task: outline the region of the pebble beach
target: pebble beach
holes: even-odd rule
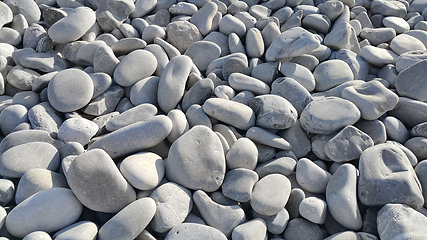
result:
[[[327,240],[426,240],[427,233],[427,0],[0,0],[0,240]]]

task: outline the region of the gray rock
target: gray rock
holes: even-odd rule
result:
[[[217,69],[221,69],[224,65],[225,62],[229,59],[233,57],[237,57],[242,59],[246,64],[245,63],[246,67],[248,64],[248,60],[246,55],[242,53],[235,53],[222,57],[221,57],[211,62],[208,67],[206,71],[206,74],[208,74],[212,72],[213,70]]]
[[[130,91],[130,100],[132,104],[136,106],[144,103],[148,103],[152,104],[156,106],[158,105],[157,100],[157,93],[158,85],[160,78],[155,76],[151,76],[141,80],[135,83],[132,87]]]
[[[220,32],[228,36],[229,34],[234,32],[235,33],[242,39],[245,35],[247,31],[245,24],[239,19],[231,14],[228,14],[221,18],[221,19],[219,23],[219,32]]]
[[[359,43],[357,40],[357,35],[354,29],[349,23],[345,22],[341,22],[337,24],[337,22],[336,22],[333,27],[330,33],[325,36],[324,41],[324,45],[328,46],[329,47],[333,50],[347,49],[352,51],[356,53],[360,53],[360,48]]]
[[[419,180],[421,184],[422,190],[422,192],[424,199],[427,199],[427,187],[426,189],[427,183],[427,178],[425,173],[427,172],[427,161],[425,160],[423,160],[418,163],[415,168],[415,171]],[[424,208],[427,204],[427,201],[424,201]]]
[[[263,219],[259,218],[254,218],[256,219],[251,220],[240,225],[235,228],[232,233],[232,239],[238,240],[249,239],[247,240],[265,239],[267,236],[267,228],[266,224]]]
[[[27,171],[21,178],[17,187],[16,191],[15,200],[16,204],[19,204],[34,194],[35,194],[46,189],[55,188],[69,188],[66,179],[61,175],[55,172],[44,169],[39,168],[35,168]]]
[[[298,158],[304,157],[307,153],[311,151],[311,145],[310,141],[305,134],[305,132],[301,127],[299,121],[296,121],[291,127],[278,133],[278,135],[287,141],[292,146],[291,150],[295,155]]]
[[[0,157],[0,173],[3,177],[7,177],[20,178],[26,172],[31,169],[36,168],[40,168],[47,169],[55,172],[58,168],[60,163],[60,155],[57,149],[51,144],[44,142],[30,142],[28,143],[24,143],[10,148],[4,152]]]
[[[292,78],[284,78],[278,78],[272,83],[271,88],[271,94],[278,95],[288,100],[294,107],[297,111],[298,115],[300,115],[305,107],[313,100],[308,90],[296,80]]]
[[[199,30],[202,35],[205,36],[209,34],[213,29],[212,30],[213,24],[214,19],[215,21],[215,16],[219,6],[213,3],[207,3],[195,13],[191,16],[190,22],[196,26]]]
[[[222,68],[222,75],[225,80],[228,80],[230,75],[234,73],[239,73],[250,76],[251,71],[247,63],[248,62],[243,59],[238,57],[231,57],[226,60],[225,60],[223,65]]]
[[[255,169],[255,172],[260,176],[258,177],[262,178],[267,175],[275,173],[281,174],[287,176],[291,175],[294,172],[297,162],[293,159],[289,157],[278,157],[280,158],[270,160],[262,163],[258,165]]]
[[[295,218],[289,222],[284,232],[284,239],[295,240],[299,239],[303,239],[322,240],[323,238],[322,230],[321,229],[318,225],[307,220],[302,218]]]
[[[14,132],[6,136],[0,143],[0,153],[2,154],[7,150],[11,148],[22,144],[34,142],[45,142],[51,144],[59,150],[63,146],[62,142],[52,138],[49,134],[48,132],[40,130],[22,130],[20,131]]]
[[[366,120],[362,120],[362,121],[357,122],[354,126],[365,133],[369,135],[374,142],[374,145],[381,143],[385,143],[387,139],[386,129],[384,124],[382,121],[378,120],[374,120],[370,121]]]
[[[80,221],[60,230],[53,235],[53,238],[57,240],[64,240],[72,238],[78,238],[84,240],[93,240],[96,236],[98,232],[98,228],[96,224],[90,221]]]
[[[283,60],[287,58],[295,57],[309,52],[319,47],[320,45],[315,36],[309,32],[300,27],[296,27],[281,33],[271,44],[268,48],[266,52],[266,61],[274,61]]]
[[[49,234],[43,231],[35,231],[27,235],[22,239],[24,240],[51,240],[51,238]]]
[[[371,4],[371,11],[374,13],[379,13],[385,16],[391,16],[404,17],[406,14],[406,6],[401,2],[395,0],[391,1],[378,0],[374,0]]]
[[[424,74],[425,68],[427,61],[421,61],[411,66],[404,70],[399,73],[396,79],[395,85],[396,89],[400,96],[404,97],[408,97],[416,100],[423,101],[427,100],[427,96],[423,90],[425,88],[423,85],[423,81],[417,81],[418,78]]]
[[[28,117],[30,124],[31,122],[32,129],[44,130],[51,134],[52,137],[56,137],[58,130],[62,123],[62,119],[52,106],[47,102],[42,103],[38,104],[31,108],[28,112]]]
[[[115,131],[119,129],[138,122],[143,121],[147,119],[156,115],[157,113],[157,109],[154,105],[146,103],[144,103],[131,108],[131,109],[125,111],[119,115],[113,118],[109,121],[106,124],[106,129],[109,131]]]
[[[31,91],[24,91],[17,93],[13,96],[12,103],[13,104],[20,104],[24,106],[28,109],[29,109],[36,105],[40,103],[40,98],[38,93]]]
[[[139,235],[145,228],[149,224],[151,220],[154,216],[156,212],[156,204],[154,200],[150,198],[142,198],[135,201],[128,205],[115,215],[109,220],[99,229],[98,236],[99,240],[109,239],[114,236],[114,239],[133,239]]]
[[[314,90],[315,88],[316,83],[315,78],[311,72],[310,70],[303,66],[292,62],[285,62],[281,64],[280,68],[280,72],[286,77],[291,78],[295,80],[303,86],[310,92]]]
[[[121,98],[124,94],[124,89],[120,86],[116,85],[112,85],[112,86],[100,95],[97,97],[91,100],[89,104],[84,108],[84,113],[95,116],[98,116],[106,114],[113,112],[116,108]]]
[[[395,64],[398,60],[398,55],[393,52],[393,51],[376,47],[372,46],[366,46],[361,49],[361,50],[359,55],[367,61],[367,62],[372,64],[378,67],[382,67],[387,64]]]
[[[274,215],[280,212],[285,206],[288,200],[290,194],[291,188],[290,181],[286,176],[279,174],[274,173],[266,176],[259,180],[255,185],[252,193],[252,197],[250,200],[250,204],[253,210],[260,214],[268,216]]]
[[[301,158],[298,162],[296,168],[296,180],[299,185],[305,190],[314,193],[325,193],[328,183],[331,177],[331,174],[319,166],[308,158]]]
[[[193,199],[194,203],[198,209],[204,221],[210,226],[215,228],[219,230],[226,236],[230,237],[233,229],[244,222],[245,222],[246,218],[244,210],[238,205],[230,205],[228,206],[219,204],[213,201],[203,190],[198,190],[193,193]]]
[[[427,52],[425,51],[410,51],[400,55],[397,62],[396,63],[396,68],[395,66],[396,71],[400,73],[402,71],[421,61],[423,61],[427,59]]]
[[[190,128],[197,125],[203,125],[207,127],[212,129],[212,124],[208,116],[203,110],[202,106],[201,106],[197,104],[193,104],[187,109],[186,114],[186,115],[189,125]]]
[[[425,146],[426,142],[427,144],[427,139],[423,137],[413,137],[404,143],[404,146],[410,150],[416,157],[419,161],[426,159],[427,159],[427,150]]]
[[[165,240],[196,240],[201,238],[205,239],[209,239],[226,240],[227,238],[221,231],[213,227],[205,225],[194,223],[184,223],[171,229],[167,235],[166,234]]]
[[[84,146],[85,145],[90,142],[91,138],[98,132],[99,128],[97,124],[91,121],[84,118],[70,118],[64,121],[58,131],[58,139],[66,143],[69,142],[77,142]]]
[[[297,10],[299,11],[296,11],[287,19],[285,23],[283,23],[280,29],[281,33],[282,32],[286,31],[295,27],[301,27],[302,20],[303,16],[303,11],[301,10]]]
[[[114,158],[142,150],[156,145],[166,138],[169,134],[172,128],[172,123],[170,119],[162,115],[149,118],[144,121],[135,123],[122,128],[100,138],[89,146],[88,150],[99,148],[104,150],[113,158]],[[118,145],[117,142],[123,143]]]
[[[390,204],[392,203],[384,205],[378,213],[377,224],[378,222],[378,231],[380,238],[385,240],[392,239],[406,239],[404,238],[422,239],[427,236],[424,227],[427,222],[427,217],[416,211],[414,209],[403,204]]]
[[[213,31],[211,32],[202,40],[212,42],[216,44],[220,47],[221,51],[220,57],[222,57],[226,56],[230,54],[230,50],[228,44],[228,39],[227,35],[217,31]]]
[[[231,145],[230,148],[226,154],[226,163],[227,167],[231,169],[244,168],[251,170],[255,169],[257,164],[258,156],[258,150],[253,142],[249,138],[243,137],[240,138]]]
[[[259,178],[256,172],[248,169],[242,168],[238,168],[231,170],[225,175],[225,179],[222,185],[222,192],[224,196],[229,198],[238,202],[246,202],[250,200],[252,195],[252,191],[255,184]]]
[[[157,67],[157,61],[154,55],[150,52],[146,50],[135,50],[126,56],[118,65],[114,72],[114,79],[116,83],[122,86],[126,87],[131,86],[141,79],[151,76],[155,71]],[[142,60],[147,62],[150,64],[145,64],[141,65]]]
[[[250,74],[252,78],[253,77],[256,78],[268,84],[269,85],[278,77],[279,71],[278,72],[279,67],[279,63],[277,62],[268,62],[266,63],[262,63],[253,68]]]
[[[357,233],[356,233],[352,231],[344,231],[346,232],[342,232],[336,233],[324,239],[325,240],[338,240],[342,239],[342,240],[346,239],[349,240],[356,240],[361,238],[362,237],[358,237]],[[371,239],[377,239],[375,238],[377,237],[373,238]],[[369,239],[368,237],[367,239]]]
[[[13,14],[11,8],[10,10],[9,6],[2,2],[0,5],[1,13],[2,11],[2,16],[0,20],[0,27],[4,27],[2,26],[8,23],[13,21]]]
[[[247,90],[252,92],[257,95],[266,94],[270,93],[270,89],[268,85],[260,80],[257,79],[246,75],[241,73],[232,73],[228,78],[229,83],[232,88],[238,91],[243,91]]]
[[[177,109],[172,109],[167,115],[171,120],[173,125],[170,133],[167,137],[168,141],[172,143],[189,130],[189,124],[184,113],[181,110]]]
[[[328,209],[327,204],[325,201],[317,197],[307,197],[301,201],[299,207],[299,211],[300,215],[311,222],[318,224],[323,224],[326,222],[327,210]]]
[[[205,71],[210,63],[214,60],[218,58],[220,56],[221,50],[218,45],[212,42],[206,41],[197,41],[199,42],[192,43],[185,52],[185,55],[189,56],[193,61],[200,71]]]
[[[60,56],[57,52],[49,51],[51,52],[42,53],[38,53],[28,54],[20,58],[19,61],[23,67],[25,67],[37,70],[44,72],[49,72],[60,71],[70,67],[70,65],[68,61],[64,58]]]
[[[26,68],[25,68],[20,65],[18,65],[14,67],[7,73],[6,79],[8,83],[14,87],[24,91],[31,90],[32,88],[32,83],[34,82],[36,78],[40,77],[40,74],[33,70]]]
[[[332,60],[325,61],[318,65],[313,73],[314,78],[316,82],[315,87],[316,91],[325,91],[337,86],[343,83],[350,81],[354,79],[353,73],[347,63],[341,60],[336,59]]]
[[[390,48],[396,53],[400,55],[406,52],[419,50],[420,51],[425,51],[426,49],[425,45],[418,39],[412,36],[406,34],[402,34],[397,36],[391,40],[390,44]]]
[[[246,137],[252,140],[257,143],[265,145],[269,147],[278,148],[284,150],[291,150],[292,147],[289,142],[288,142],[284,139],[262,128],[258,127],[251,127],[246,133]]]
[[[40,20],[41,12],[36,2],[23,0],[7,0],[3,2],[9,6],[9,7],[14,15],[17,14],[21,14],[24,16],[28,23],[30,25]]]
[[[382,21],[384,26],[387,27],[389,27],[395,29],[397,34],[400,34],[406,31],[409,31],[410,29],[409,23],[404,19],[400,17],[390,16],[386,16],[388,17],[384,17]]]
[[[365,150],[360,157],[359,164],[360,177],[358,183],[358,196],[360,201],[367,206],[381,206],[388,203],[400,203],[409,205],[417,209],[423,206],[424,202],[422,195],[420,183],[414,171],[408,158],[400,148],[391,144],[386,143],[374,146]],[[391,191],[391,188],[396,190]]]
[[[114,54],[113,50],[108,46],[101,46],[95,51],[94,56],[93,62],[94,72],[102,72],[107,74],[111,76],[113,76],[115,70],[120,61],[118,60]]]
[[[405,126],[399,119],[392,116],[387,116],[383,121],[384,124],[386,129],[388,140],[393,140],[402,144],[404,144],[409,138],[409,132],[406,128]]]
[[[211,96],[214,91],[214,86],[213,82],[209,78],[205,78],[198,81],[186,92],[183,98],[181,103],[183,111],[187,111],[193,104],[202,104]]]
[[[255,218],[259,218],[263,219],[267,227],[267,231],[274,234],[279,234],[283,233],[283,232],[286,227],[289,220],[289,214],[288,212],[284,207],[278,214],[270,216],[265,216],[258,213],[252,210],[252,214]]]
[[[123,0],[117,1],[108,0],[110,1],[103,2],[103,4],[97,2],[94,6],[97,8],[96,13],[96,19],[99,25],[104,31],[109,32],[114,29],[119,27],[128,17],[135,9],[134,1]]]
[[[221,143],[219,139],[213,131],[207,127],[203,126],[196,126],[192,128],[173,143],[169,151],[166,167],[167,178],[172,181],[194,190],[201,189],[205,191],[210,192],[217,190],[221,185],[223,181],[225,173],[225,165],[226,165]]]
[[[327,15],[312,13],[314,14],[308,14],[302,21],[302,26],[308,29],[312,29],[324,34],[328,33],[328,31],[331,25],[331,22]]]
[[[11,180],[7,179],[1,179],[0,182],[0,205],[2,206],[6,206],[12,200],[15,195],[15,186],[13,182]]]
[[[243,104],[233,101],[224,99],[216,98],[207,99],[203,105],[203,109],[205,113],[214,118],[240,129],[245,130],[255,125],[255,114],[251,108]]]
[[[427,110],[427,104],[419,101],[403,97],[400,97],[397,106],[387,114],[393,116],[400,120],[406,127],[411,128],[418,124],[422,123],[427,121],[427,115],[424,114],[424,111]]]
[[[121,174],[113,161],[107,153],[100,149],[93,149],[81,154],[72,161],[67,173],[67,177],[68,183],[73,192],[82,204],[88,208],[97,211],[109,213],[114,213],[118,212],[130,203],[136,199],[136,194],[134,190]]]
[[[362,29],[360,33],[360,37],[364,39],[368,39],[371,44],[376,46],[377,45],[391,41],[395,36],[396,38],[396,31],[392,28],[375,28],[371,27],[366,27]]]
[[[57,231],[74,223],[79,217],[83,210],[83,206],[75,196],[71,190],[62,188],[53,188],[51,189],[44,190],[28,198],[14,208],[9,213],[6,219],[6,227],[8,232],[17,237],[21,238],[34,231],[40,230],[49,233]],[[43,211],[43,215],[39,213]],[[63,214],[58,214],[59,211]]]
[[[356,106],[350,101],[335,97],[326,97],[311,102],[307,106],[303,111],[301,115],[300,120],[301,127],[305,130],[309,132],[321,134],[328,134],[333,133],[339,130],[348,125],[352,125],[358,121],[360,117],[360,112]]]
[[[8,135],[8,134],[12,133],[17,126],[22,123],[28,123],[28,119],[27,108],[22,105],[18,104],[14,105],[11,105],[3,109],[0,113],[0,127],[4,135]]]

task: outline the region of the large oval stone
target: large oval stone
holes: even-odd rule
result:
[[[105,151],[98,149],[93,149],[76,157],[71,163],[68,170],[67,175],[68,184],[80,202],[88,208],[95,211],[110,213],[114,213],[119,211],[136,199],[136,193],[132,187],[121,174],[114,162]]]
[[[170,230],[168,234],[164,240],[193,240],[206,239],[225,240],[228,238],[219,230],[210,226],[194,223],[184,223],[177,226]]]
[[[71,190],[63,188],[54,188],[50,189],[44,190],[28,198],[10,211],[6,219],[6,227],[9,233],[16,237],[22,238],[33,231],[43,231],[50,233],[57,231],[74,223],[81,215],[83,207]]]
[[[197,125],[184,134],[174,142],[170,148],[168,157],[166,163],[166,169],[167,179],[194,190],[201,189],[207,192],[212,192],[218,189],[221,185],[225,176],[226,163],[221,142],[217,135],[209,128],[205,126]]]
[[[146,50],[135,50],[127,55],[118,65],[114,72],[114,79],[119,85],[127,87],[131,86],[140,80],[151,76],[155,71],[157,67],[157,61],[154,55],[150,52]]]

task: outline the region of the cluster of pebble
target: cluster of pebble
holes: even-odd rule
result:
[[[221,239],[280,240],[384,240],[427,239],[427,96],[427,0],[169,0],[1,0],[0,5],[0,192],[0,239],[150,240]]]

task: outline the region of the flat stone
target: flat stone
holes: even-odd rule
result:
[[[222,187],[222,193],[227,197],[238,202],[246,202],[250,200],[252,196],[252,190],[255,184],[259,179],[258,175],[255,171],[243,168],[238,168],[231,170],[226,174]]]
[[[357,107],[351,102],[347,100],[342,99],[335,97],[328,97],[316,100],[315,100],[308,104],[301,114],[300,121],[301,127],[305,130],[309,132],[320,134],[328,134],[333,133],[339,130],[348,125],[351,125],[355,123],[359,120],[361,114]]]
[[[371,44],[376,46],[377,45],[391,41],[395,36],[396,38],[396,31],[392,28],[380,28],[366,27],[361,30],[360,35],[363,39],[368,39]]]
[[[203,106],[203,111],[208,115],[223,122],[231,125],[242,130],[246,130],[251,127],[255,125],[255,114],[251,108],[241,103],[229,100],[217,98],[211,98],[206,100]]]
[[[423,137],[412,137],[414,138],[410,138],[409,140],[405,142],[404,146],[410,150],[416,157],[417,159],[421,161],[422,160],[427,159],[427,150],[424,145],[427,141],[426,142],[427,139]]]
[[[330,20],[326,15],[315,13],[311,14],[308,14],[302,21],[302,26],[308,29],[312,29],[324,34],[328,33],[328,31],[331,25],[331,21]]]
[[[160,78],[156,76],[152,76],[143,79],[135,83],[132,87],[130,91],[130,98],[129,98],[133,105],[136,106],[141,104],[148,103],[152,104],[156,106],[158,105],[157,100],[157,93],[158,85]]]
[[[427,105],[426,103],[411,99],[403,97],[400,97],[397,105],[394,109],[389,112],[389,115],[393,116],[399,119],[407,128],[411,128],[418,124],[422,123],[427,121],[427,117],[424,113],[427,109]]]
[[[255,168],[255,172],[259,175],[260,179],[267,175],[275,173],[281,174],[287,176],[291,175],[294,171],[297,163],[296,160],[293,159],[289,157],[281,157],[274,159],[264,162],[260,164]]]
[[[221,57],[211,62],[206,70],[206,74],[208,74],[212,72],[213,70],[217,69],[221,69],[224,65],[225,62],[229,59],[235,57],[241,58],[245,63],[246,67],[248,64],[248,60],[246,55],[242,53],[238,52],[240,53],[236,53],[230,54],[226,56]]]
[[[150,222],[154,216],[156,212],[156,205],[155,201],[151,198],[142,198],[132,202],[115,215],[109,220],[99,229],[98,236],[99,240],[107,239],[111,239],[112,236],[115,239],[133,239],[137,237],[145,228]]]
[[[106,129],[111,132],[135,123],[146,120],[147,119],[156,115],[157,113],[157,109],[154,105],[146,103],[145,104],[141,104],[131,108],[123,112],[106,123]]]
[[[360,177],[358,183],[358,196],[361,202],[367,206],[381,206],[388,203],[400,203],[409,205],[417,209],[423,206],[424,203],[422,195],[420,183],[414,171],[408,158],[400,148],[391,144],[386,143],[374,146],[365,150],[360,157],[359,164]],[[396,189],[391,192],[390,188]]]
[[[63,146],[62,142],[52,138],[49,134],[48,132],[41,130],[23,130],[15,132],[14,132],[10,134],[3,138],[3,139],[0,143],[0,153],[2,154],[7,150],[13,147],[23,144],[33,142],[45,142],[51,144],[57,148],[58,150]]]
[[[4,3],[9,6],[12,11],[14,15],[17,14],[21,14],[24,16],[28,23],[30,25],[40,20],[41,14],[41,12],[36,2],[23,0],[8,0],[4,1]]]
[[[49,101],[53,108],[60,112],[69,112],[77,110],[83,107],[88,104],[91,99],[93,95],[94,89],[93,82],[88,74],[81,70],[75,69],[68,69],[62,71],[55,75],[49,83],[48,90],[48,95]],[[79,98],[75,98],[76,94],[78,94]]]
[[[267,94],[271,91],[268,85],[260,80],[257,79],[247,75],[240,73],[232,73],[228,78],[229,83],[232,88],[238,91],[243,91],[247,90],[252,92],[256,95]]]
[[[395,0],[391,1],[379,0],[374,0],[371,5],[371,11],[374,13],[379,13],[384,15],[385,16],[392,16],[403,17],[405,16],[407,12],[406,10],[406,6],[401,2]]]
[[[98,232],[98,228],[96,224],[90,221],[80,221],[66,227],[57,232],[53,235],[53,238],[59,240],[64,240],[72,238],[78,238],[84,240],[90,240],[96,237],[96,236]]]
[[[327,210],[328,209],[327,204],[325,201],[319,198],[315,197],[307,197],[300,202],[299,209],[300,215],[311,222],[318,224],[323,224],[326,222]]]
[[[425,51],[426,49],[425,45],[419,40],[416,38],[412,36],[405,34],[401,34],[393,38],[393,39],[390,43],[390,47],[393,51],[399,55],[400,55],[406,52],[418,50]]]
[[[359,230],[362,226],[362,217],[360,213],[357,201],[357,194],[356,190],[357,184],[357,169],[353,165],[349,164],[343,164],[334,172],[329,181],[326,190],[326,198],[328,205],[328,209],[331,214],[336,221],[342,225],[347,228],[355,231]]]
[[[256,218],[254,219],[246,222],[238,226],[233,230],[232,235],[232,239],[239,240],[248,239],[265,239],[267,236],[267,227],[265,221],[260,218]]]
[[[331,174],[317,165],[311,160],[306,158],[303,158],[298,161],[296,168],[296,179],[299,185],[305,190],[315,193],[324,193],[331,176]]]
[[[250,76],[251,71],[248,65],[248,62],[241,58],[237,57],[231,57],[224,61],[224,63],[222,67],[222,75],[225,80],[228,79],[231,74],[235,73],[239,73]]]
[[[34,168],[40,168],[47,169],[55,172],[58,168],[60,163],[60,155],[57,149],[52,145],[48,143],[44,142],[29,142],[10,148],[3,153],[0,158],[0,174],[5,177],[9,177],[20,178],[27,171]]]
[[[383,206],[378,213],[377,224],[378,222],[378,231],[380,238],[386,240],[390,239],[417,238],[421,239],[427,237],[424,227],[427,222],[427,217],[408,206],[404,204],[391,204],[391,203]]]
[[[12,133],[17,126],[22,123],[28,123],[28,119],[27,108],[22,105],[18,104],[16,105],[11,105],[3,109],[0,113],[0,128],[4,135],[8,135],[8,134]]]
[[[67,16],[58,21],[49,28],[48,33],[50,38],[56,43],[62,44],[77,40],[83,36],[92,26],[96,20],[95,12],[91,9],[87,7],[76,7],[73,11],[69,12]],[[65,28],[68,31],[64,31]]]
[[[419,62],[423,61],[427,59],[427,51],[410,51],[400,55],[397,62],[396,63],[396,71],[399,73],[404,70],[413,65]]]
[[[380,48],[372,46],[366,46],[361,49],[361,50],[359,55],[363,58],[368,62],[376,66],[381,67],[382,67],[387,64],[394,64],[396,63],[398,59],[398,55],[392,51],[390,50]]]
[[[323,236],[321,228],[316,224],[309,221],[303,218],[296,218],[288,222],[287,227],[284,232],[284,238],[287,239],[292,240],[303,239],[322,240]]]
[[[195,126],[188,131],[175,141],[170,148],[166,166],[166,173],[169,180],[173,181],[193,190],[202,189],[205,191],[210,192],[217,190],[222,184],[225,174],[225,158],[222,149],[222,145],[219,139],[213,131],[207,127],[203,126]]]
[[[260,214],[268,216],[274,215],[281,211],[285,206],[288,200],[290,193],[291,187],[289,179],[283,175],[274,173],[266,176],[259,180],[255,185],[252,193],[252,197],[250,200],[250,204],[253,210]]]
[[[346,49],[342,49],[337,52],[336,57],[338,59],[345,61],[349,66],[353,73],[354,77],[354,79],[361,80],[366,80],[369,72],[369,66],[368,64],[363,58],[351,51]]]
[[[121,174],[114,162],[106,152],[100,149],[93,149],[81,154],[72,161],[66,174],[68,183],[73,192],[82,204],[91,210],[109,213],[115,213],[121,210],[136,199],[136,194],[134,190]]]
[[[35,231],[27,235],[22,239],[25,240],[31,240],[35,239],[46,240],[51,240],[51,238],[49,234],[43,231]]]
[[[293,78],[286,77],[284,78],[278,78],[272,83],[271,88],[271,94],[278,95],[288,100],[294,107],[297,111],[298,115],[300,115],[305,107],[312,101],[312,97],[307,89],[303,85]]]
[[[187,111],[193,104],[198,104],[198,105],[202,104],[211,96],[214,91],[214,83],[209,78],[205,78],[198,81],[186,92],[182,100],[181,106],[183,111]]]
[[[220,56],[221,50],[218,45],[212,42],[204,41],[199,41],[190,45],[186,51],[185,50],[185,55],[189,56],[193,61],[200,71],[205,71],[210,63],[214,60],[218,58]]]
[[[70,225],[78,219],[83,210],[83,206],[75,196],[71,190],[63,188],[54,188],[45,190],[33,195],[22,202],[14,208],[9,213],[6,219],[6,225],[7,231],[16,237],[20,237],[21,238],[34,231],[40,230],[48,233],[52,233]],[[42,210],[43,214],[39,215]],[[59,211],[63,214],[58,214]]]
[[[0,2],[0,10],[2,13],[2,17],[0,19],[0,27],[4,27],[2,26],[8,23],[13,21],[13,14],[11,8],[10,10],[9,6],[2,2],[1,4]]]
[[[35,53],[26,55],[20,58],[20,62],[22,66],[44,72],[49,72],[60,71],[70,67],[70,65],[66,59],[62,57],[57,52],[49,51],[51,52],[41,53]]]
[[[259,64],[253,68],[250,74],[252,78],[253,77],[256,78],[268,84],[269,85],[278,77],[279,73],[279,63],[277,62],[266,62],[268,63],[263,63]]]
[[[404,19],[400,17],[388,16],[389,17],[384,17],[382,21],[384,26],[387,27],[389,27],[395,29],[397,34],[400,34],[406,31],[409,31],[410,29],[409,23]]]
[[[32,84],[35,80],[36,78],[40,77],[40,74],[33,70],[26,68],[25,68],[20,65],[18,65],[14,67],[7,73],[6,79],[9,84],[21,90],[27,91],[28,90],[32,90]]]
[[[406,128],[406,127],[399,119],[392,116],[389,116],[384,119],[383,120],[386,130],[388,139],[391,140],[398,142],[402,144],[406,142],[409,138],[409,132]]]
[[[144,121],[134,123],[108,134],[97,140],[89,146],[88,150],[99,148],[107,152],[107,154],[114,158],[139,151],[156,145],[166,138],[172,129],[172,123],[170,119],[163,115],[160,115],[149,118]],[[123,143],[118,145],[117,142]]]
[[[149,190],[153,189],[159,185],[162,180],[165,173],[165,164],[162,158],[156,154],[151,152],[140,152],[127,157],[121,162],[120,167],[120,171],[129,183],[134,187],[140,190]],[[144,171],[144,174],[138,174]]]
[[[215,17],[216,13],[218,9],[218,5],[215,4],[211,2],[206,4],[195,13],[191,16],[190,22],[196,26],[199,30],[202,35],[205,36],[209,34],[212,30],[213,21]]]
[[[114,72],[114,79],[119,85],[127,87],[131,86],[141,79],[151,76],[155,71],[157,67],[157,61],[154,55],[150,52],[146,50],[135,50],[126,56],[118,65]],[[141,61],[146,61],[150,64],[144,64],[142,68],[140,65]],[[129,70],[132,69],[132,71]]]
[[[186,117],[188,121],[190,128],[197,125],[202,125],[212,129],[212,123],[209,118],[208,116],[203,110],[202,106],[201,106],[197,104],[193,104],[187,109],[186,113]]]
[[[196,223],[184,223],[171,229],[166,236],[164,240],[196,240],[201,238],[206,239],[211,239],[209,238],[220,240],[226,240],[227,238],[222,232],[215,228],[210,226]]]
[[[251,127],[246,133],[246,137],[250,139],[259,144],[262,144],[267,146],[284,150],[289,150],[293,149],[289,142],[279,136],[259,127]]]
[[[280,31],[282,32],[286,31],[295,27],[301,27],[302,19],[304,14],[302,9],[297,11],[294,11],[290,17],[286,20],[286,22],[281,25]]]
[[[288,58],[299,56],[303,54],[307,53],[319,47],[320,44],[314,35],[300,27],[296,27],[281,33],[271,44],[268,48],[266,52],[266,61],[277,61],[282,60]]]
[[[244,168],[251,170],[254,170],[257,164],[258,156],[258,150],[253,142],[249,138],[243,137],[238,139],[233,143],[229,149],[226,154],[226,161],[227,167],[231,169]]]
[[[286,77],[287,77],[291,78],[295,80],[303,86],[310,92],[314,90],[316,84],[315,79],[313,75],[310,70],[303,66],[302,65],[291,62],[285,62],[281,64],[280,68],[280,72]]]
[[[198,190],[193,193],[193,199],[194,203],[198,209],[204,221],[210,226],[215,228],[219,230],[226,236],[230,237],[234,228],[246,221],[245,211],[238,205],[227,205],[229,206],[219,204],[213,201],[203,190]]]
[[[333,60],[329,60],[325,61],[318,65],[313,73],[314,78],[316,83],[315,86],[316,91],[325,91],[337,86],[343,83],[354,80],[353,72],[346,62],[336,59]]]
[[[92,137],[98,132],[99,128],[97,124],[91,121],[84,118],[70,118],[63,122],[61,126],[58,131],[58,139],[65,143],[70,142],[77,142],[84,146],[84,145],[88,144]]]
[[[184,95],[185,86],[188,76],[193,65],[193,63],[190,57],[184,55],[178,56],[170,60],[166,66],[160,78],[157,95],[159,105],[162,110],[166,113],[175,108]]]
[[[231,33],[236,33],[240,38],[244,37],[247,31],[245,24],[239,19],[231,14],[227,14],[220,20],[219,25],[219,32],[220,32],[228,36]]]
[[[427,61],[421,61],[411,66],[404,70],[399,73],[396,79],[395,86],[400,96],[404,97],[408,97],[416,100],[423,101],[427,100],[427,96],[423,90],[425,89],[425,82],[422,77],[424,73],[426,64],[427,66]]]
[[[35,168],[27,171],[21,178],[17,187],[15,197],[15,203],[19,204],[34,194],[35,194],[46,189],[55,188],[69,188],[66,179],[61,175],[55,172],[44,169],[39,168]]]

